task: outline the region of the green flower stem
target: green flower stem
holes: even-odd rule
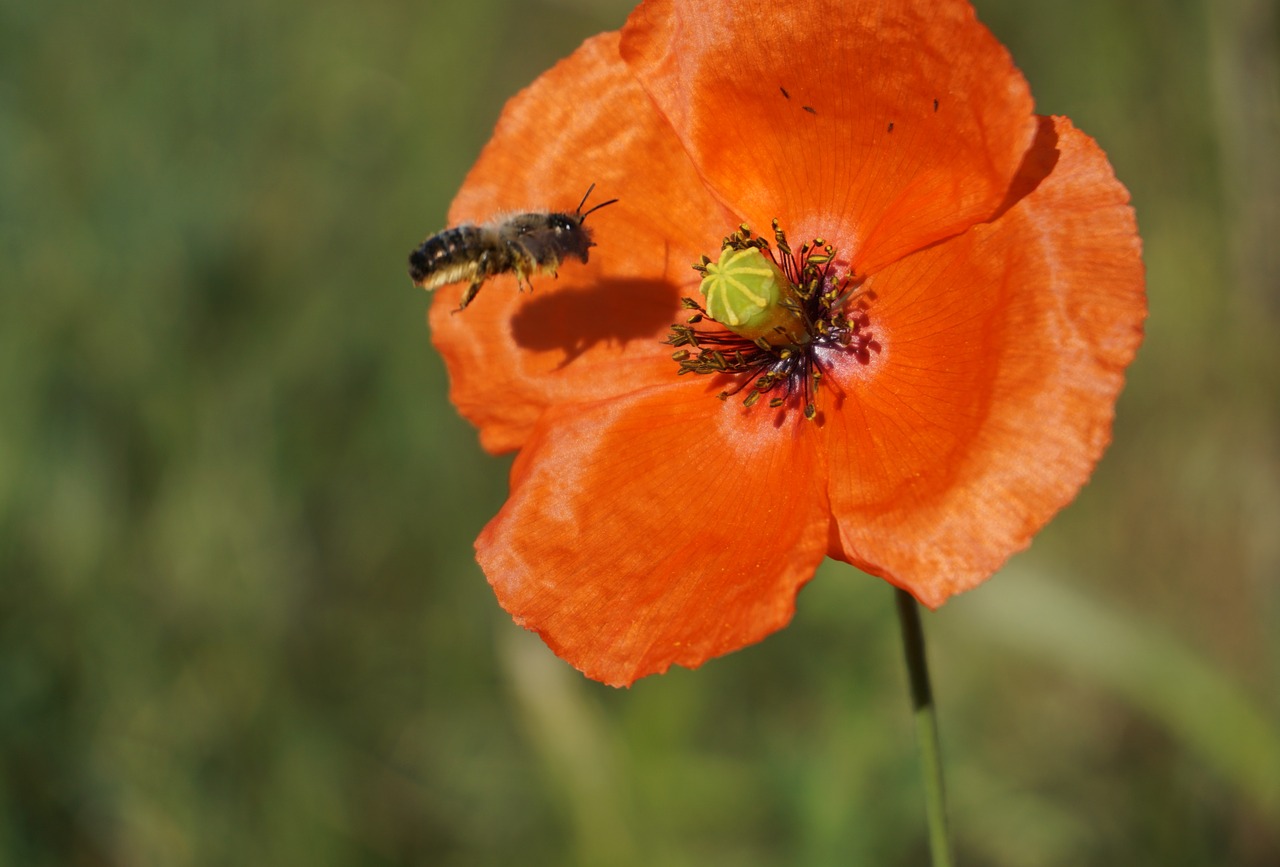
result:
[[[909,677],[913,709],[921,758],[932,867],[949,867],[953,864],[948,834],[942,766],[938,733],[937,716],[930,685],[922,625],[916,600],[906,591],[895,588],[895,598],[902,635],[903,647]]]

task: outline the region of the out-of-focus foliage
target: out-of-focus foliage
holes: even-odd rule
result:
[[[9,3],[0,6],[0,864],[24,865],[920,864],[924,854],[920,797],[889,588],[846,569],[826,568],[805,592],[793,627],[743,653],[618,692],[582,680],[501,615],[471,557],[471,539],[503,500],[507,461],[487,459],[454,411],[422,317],[428,300],[404,277],[404,254],[435,228],[506,98],[590,34],[620,25],[627,11],[619,2],[437,2]],[[1005,574],[928,618],[960,861],[997,865],[1262,865],[1280,862],[1280,615],[1280,295],[1280,51],[1275,4],[1259,0],[1139,3],[981,0],[978,13],[1010,47],[1045,112],[1067,114],[1102,143],[1133,194],[1147,248],[1152,318],[1119,412],[1115,444],[1086,492]]]

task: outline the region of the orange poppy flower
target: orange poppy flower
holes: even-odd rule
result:
[[[593,182],[600,197],[620,200],[588,218],[597,245],[587,265],[572,259],[525,294],[511,276],[495,278],[466,310],[455,314],[464,285],[440,290],[429,315],[435,341],[450,371],[453,401],[492,453],[517,449],[509,500],[476,541],[478,560],[506,610],[586,675],[619,686],[677,664],[690,667],[763,638],[792,618],[796,593],[828,555],[883,578],[932,608],[985,580],[1077,493],[1109,440],[1114,404],[1142,334],[1145,305],[1140,244],[1128,198],[1098,146],[1063,118],[1036,117],[1027,85],[1005,51],[962,0],[883,0],[833,10],[810,2],[656,0],[637,7],[622,31],[595,36],[512,100],[449,212],[452,223],[481,222],[511,211],[569,211]],[[787,348],[738,336],[681,301],[701,297],[694,262],[717,259],[724,239],[744,223],[765,231],[776,219],[792,241],[791,254],[774,240],[762,252],[781,267],[801,332]],[[679,375],[715,363],[717,346],[730,361],[720,373]]]

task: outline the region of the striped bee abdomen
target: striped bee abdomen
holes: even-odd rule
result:
[[[409,275],[414,282],[426,289],[434,289],[450,283],[482,277],[505,270],[509,266],[500,245],[495,245],[489,236],[493,234],[491,230],[471,225],[465,225],[441,232],[426,239],[409,257]]]

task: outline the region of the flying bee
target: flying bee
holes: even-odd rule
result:
[[[594,189],[593,183],[574,212],[536,212],[515,215],[483,225],[460,225],[429,237],[409,255],[409,274],[415,284],[427,290],[466,280],[470,281],[458,308],[459,312],[471,303],[487,278],[506,273],[515,273],[518,283],[531,286],[530,277],[538,272],[556,275],[559,265],[567,256],[576,256],[585,264],[588,260],[588,249],[594,245],[589,229],[582,225],[587,215],[619,200],[614,199],[599,204],[584,212],[582,208]]]

